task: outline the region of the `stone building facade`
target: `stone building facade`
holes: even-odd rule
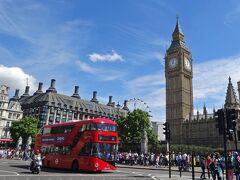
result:
[[[165,141],[165,135],[163,133],[163,129],[164,125],[163,127],[163,122],[154,121],[154,123],[152,120],[151,125],[152,123],[152,129],[153,131],[156,135],[159,142],[161,142]]]
[[[201,114],[197,110],[197,115],[194,115],[193,110],[193,96],[192,77],[193,79],[192,57],[191,53],[185,44],[184,35],[180,27],[179,21],[177,20],[176,26],[174,31],[172,35],[172,41],[170,47],[167,49],[165,57],[165,67],[166,89],[166,121],[170,123],[171,136],[171,140],[173,144],[186,144],[199,145],[211,147],[223,147],[223,137],[219,134],[216,121],[214,118],[214,114],[215,110],[209,114],[205,105]],[[229,76],[229,80],[224,108],[235,108],[239,113],[239,102],[231,82],[231,78]],[[237,139],[240,139],[240,134],[239,127],[240,123],[237,119]],[[233,149],[233,142],[228,142],[228,147]],[[238,89],[240,95],[240,82],[238,82]]]
[[[128,111],[127,102],[126,100],[122,108],[119,104],[115,105],[112,101],[112,96],[109,96],[109,101],[106,105],[98,103],[97,96],[97,92],[94,90],[92,100],[88,101],[81,99],[79,92],[79,87],[75,86],[74,92],[72,96],[63,95],[58,93],[55,87],[56,82],[52,78],[50,87],[44,93],[42,89],[43,83],[39,83],[38,90],[32,95],[29,94],[30,87],[26,85],[25,93],[18,99],[21,104],[24,116],[34,116],[39,119],[39,127],[48,124],[52,124],[70,121],[72,120],[76,120],[91,119],[97,117],[102,117],[114,120],[118,119],[121,116],[126,116]]]
[[[0,143],[4,143],[11,139],[9,128],[12,124],[12,122],[20,120],[22,118],[23,112],[22,112],[20,103],[14,99],[18,96],[19,90],[16,90],[15,96],[9,100],[9,87],[5,86],[6,85],[1,85],[0,88]]]

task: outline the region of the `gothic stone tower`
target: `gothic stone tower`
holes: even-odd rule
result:
[[[166,120],[170,125],[171,135],[171,139],[172,143],[176,144],[185,143],[182,140],[182,123],[187,116],[193,114],[193,101],[192,80],[193,76],[192,69],[192,56],[190,52],[186,46],[185,47],[184,35],[180,27],[179,22],[177,17],[177,21],[175,29],[172,35],[172,41],[170,46],[166,52],[165,59],[165,67],[166,89]]]

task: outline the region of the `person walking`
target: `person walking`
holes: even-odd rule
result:
[[[205,162],[207,170],[208,179],[210,179],[210,167],[211,159],[210,155],[208,155]]]
[[[203,155],[200,159],[200,163],[202,171],[200,178],[202,179],[206,179],[205,174],[206,165],[204,156]]]
[[[218,180],[223,180],[224,179],[223,172],[224,172],[223,161],[219,153],[217,153],[215,154],[216,166],[216,173]]]
[[[213,179],[214,180],[216,180],[216,176],[217,172],[216,167],[216,160],[214,154],[211,154],[210,157],[210,162],[209,167],[211,174],[211,175]]]
[[[233,180],[234,178],[234,170],[233,159],[233,155],[231,151],[230,151],[227,157],[227,166],[228,164],[227,168],[228,167],[227,171],[228,175],[228,180]]]

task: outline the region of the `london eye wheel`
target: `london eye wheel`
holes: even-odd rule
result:
[[[151,114],[150,108],[147,104],[147,103],[142,100],[138,98],[131,98],[133,99],[129,99],[127,102],[127,107],[128,107],[130,111],[135,111],[133,110],[139,109],[145,112],[147,112],[149,117],[151,117],[150,112]]]

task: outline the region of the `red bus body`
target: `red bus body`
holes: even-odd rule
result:
[[[118,143],[118,136],[116,128],[116,123],[111,120],[100,118],[95,119],[89,120],[74,121],[63,123],[47,125],[42,128],[41,134],[38,134],[36,138],[34,150],[39,150],[44,157],[43,164],[44,167],[48,167],[70,169],[74,171],[80,170],[87,171],[116,170],[115,163],[116,158]]]

